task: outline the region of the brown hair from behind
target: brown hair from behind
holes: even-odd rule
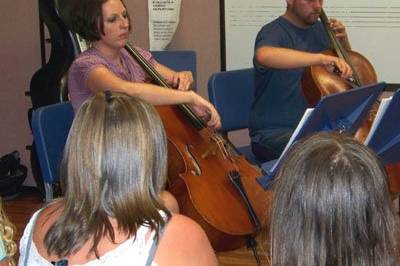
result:
[[[276,192],[272,209],[271,228],[271,249],[272,265],[397,265],[399,252],[398,247],[399,235],[398,218],[393,209],[385,170],[374,153],[366,146],[349,137],[334,133],[318,133],[296,144],[287,157],[278,174],[274,188]]]
[[[163,205],[159,195],[165,184],[167,172],[167,149],[165,132],[161,121],[155,109],[150,105],[138,99],[123,94],[115,93],[108,97],[103,93],[99,93],[84,103],[78,111],[72,125],[65,148],[64,155],[61,165],[61,179],[64,184],[64,197],[62,201],[63,209],[59,219],[52,225],[45,237],[45,244],[47,248],[48,254],[55,254],[60,258],[68,256],[78,250],[88,239],[93,239],[92,251],[98,256],[97,246],[102,237],[107,236],[114,242],[114,230],[108,218],[113,217],[118,222],[118,227],[130,236],[134,236],[138,227],[144,224],[157,232],[166,222],[160,213],[160,209],[170,217],[170,213]]]

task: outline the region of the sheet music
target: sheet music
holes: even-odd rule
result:
[[[389,105],[392,99],[392,97],[390,97],[382,99],[378,109],[374,120],[370,130],[364,142],[364,144],[368,146],[369,142],[374,134],[376,129],[379,124]]]
[[[311,114],[314,109],[315,108],[307,108],[304,113],[301,119],[293,133],[290,138],[285,148],[281,154],[279,158],[270,170],[270,172],[273,172],[278,165],[283,156],[287,153],[288,150],[291,146],[299,133],[299,132]]]

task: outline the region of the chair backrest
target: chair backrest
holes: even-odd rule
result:
[[[68,102],[63,102],[38,108],[33,112],[32,127],[33,136],[38,156],[44,182],[51,183],[58,180],[59,176],[59,166],[62,156],[63,151],[72,122],[74,117],[74,113],[71,104]]]
[[[160,63],[176,71],[180,71],[187,70],[192,72],[194,80],[193,89],[197,88],[196,87],[196,53],[191,50],[168,51],[152,51],[153,57]]]
[[[226,132],[247,128],[248,126],[249,115],[254,96],[254,71],[252,67],[247,69],[243,69],[223,72],[216,73],[211,76],[208,82],[208,87],[209,99],[214,105],[221,116],[222,130]]]

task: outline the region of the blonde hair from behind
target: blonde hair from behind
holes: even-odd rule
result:
[[[10,222],[3,209],[3,204],[1,198],[0,200],[0,234],[2,238],[4,245],[5,251],[8,257],[9,263],[9,265],[13,266],[15,265],[15,261],[13,257],[16,253],[17,249],[17,246],[13,238],[14,238],[15,232],[16,230],[14,225]]]

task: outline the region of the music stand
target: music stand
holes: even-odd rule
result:
[[[375,151],[381,159],[384,164],[388,164],[395,163],[400,161],[400,128],[399,124],[397,124],[400,120],[400,90],[397,90],[383,111],[381,116],[374,118],[378,121],[375,121],[367,138],[365,144]]]
[[[354,134],[359,127],[386,84],[383,82],[357,88],[340,93],[334,94],[321,98],[315,108],[309,113],[308,117],[303,118],[293,134],[281,156],[277,160],[264,163],[260,166],[267,175],[257,178],[258,183],[265,189],[269,188],[270,184],[276,174],[279,167],[284,160],[291,145],[300,139],[314,133],[322,131],[336,131],[343,133]]]

